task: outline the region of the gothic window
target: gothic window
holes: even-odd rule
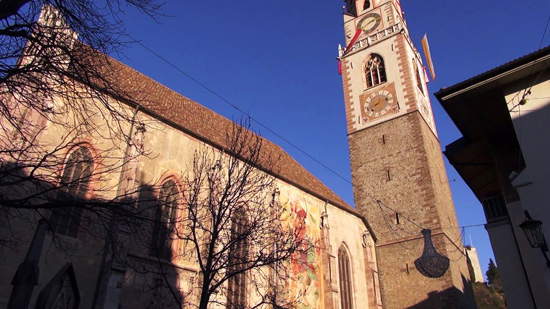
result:
[[[363,10],[366,10],[370,8],[371,4],[370,5],[370,0],[365,0],[363,8]]]
[[[416,75],[417,86],[422,93],[423,95],[424,93],[423,88],[422,81],[419,69],[417,62],[413,59],[414,66]]]
[[[348,254],[346,248],[342,245],[338,252],[338,257],[339,279],[340,290],[341,304],[341,309],[352,309],[352,291],[350,262]]]
[[[243,213],[238,213],[233,220],[231,231],[231,243],[229,253],[229,271],[236,274],[230,278],[228,282],[227,303],[227,308],[232,309],[241,309],[246,307],[246,285],[247,287],[246,273],[242,270],[245,266],[248,253],[248,245],[246,237],[247,230],[247,221]]]
[[[54,232],[73,237],[77,236],[82,214],[82,208],[77,205],[79,200],[84,198],[88,188],[93,168],[93,161],[91,152],[88,148],[81,146],[72,152],[67,159],[60,182],[60,191],[58,195],[61,204],[59,208],[55,208],[50,219]]]
[[[369,88],[383,83],[387,81],[385,69],[384,62],[381,56],[374,54],[372,54],[367,64],[365,72],[366,76],[367,86]]]
[[[348,14],[353,16],[357,16],[356,4],[356,0],[345,0],[346,4],[345,7],[347,15]]]
[[[151,248],[153,250],[151,254],[160,258],[170,260],[171,258],[170,235],[173,230],[176,218],[175,217],[180,193],[174,180],[166,180],[161,186],[159,196],[159,204],[156,210],[155,221],[153,233],[153,242]]]

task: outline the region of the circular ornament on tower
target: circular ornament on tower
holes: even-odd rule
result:
[[[381,17],[379,14],[375,13],[367,13],[358,23],[356,28],[360,29],[367,34],[371,33],[372,32],[376,29],[377,29],[381,22]]]
[[[369,118],[376,118],[384,115],[391,110],[394,103],[394,99],[392,94],[386,90],[380,90],[374,92],[368,96],[364,103],[364,106],[363,106],[365,114],[369,116]]]

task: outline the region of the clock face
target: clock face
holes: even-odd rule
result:
[[[371,33],[373,31],[380,25],[381,21],[381,17],[379,14],[375,13],[370,13],[366,15],[365,16],[365,17],[360,20],[357,25],[357,28],[362,30],[363,31],[367,34]]]
[[[365,101],[364,106],[363,106],[365,114],[369,116],[370,118],[374,118],[379,117],[384,115],[391,110],[394,103],[394,99],[392,94],[386,90],[379,90],[369,95],[369,96]]]

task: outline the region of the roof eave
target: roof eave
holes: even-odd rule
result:
[[[458,83],[449,87],[443,88],[434,94],[442,103],[454,97],[463,93],[471,91],[489,83],[493,82],[504,77],[517,72],[524,71],[528,68],[543,64],[550,61],[550,45],[537,51],[511,61],[488,71]]]

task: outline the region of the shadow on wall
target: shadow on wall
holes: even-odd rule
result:
[[[464,288],[464,292],[454,287],[438,292],[431,292],[427,298],[416,305],[408,307],[410,309],[437,309],[441,308],[450,309],[473,309],[477,308],[476,304],[472,302],[465,302],[465,301],[474,299],[472,286],[471,282],[462,275],[462,280]]]
[[[178,241],[172,237],[166,213],[172,209],[166,209],[157,198],[155,187],[150,185],[141,185],[138,190],[138,195],[135,208],[146,217],[155,219],[146,221],[138,220],[137,224],[129,222],[124,226],[133,227],[123,232],[127,246],[127,268],[125,276],[125,283],[121,292],[121,308],[179,308],[194,301],[192,296],[193,286],[197,279],[194,271],[178,267],[170,262],[186,256],[182,253],[175,252],[174,248],[179,248],[174,242]]]
[[[172,262],[175,257],[172,252],[169,223],[157,220],[163,217],[161,203],[157,197],[155,187],[151,185],[141,185],[135,194],[110,200],[72,196],[67,189],[59,188],[25,172],[23,168],[14,163],[0,162],[0,250],[3,261],[0,279],[0,299],[13,299],[11,308],[43,308],[35,302],[38,297],[49,300],[48,308],[66,299],[57,296],[72,294],[76,308],[90,308],[94,305],[104,308],[179,308],[191,298],[191,293],[185,294],[184,288],[190,291],[196,272],[183,271]],[[77,284],[70,286],[59,279],[60,270],[68,268],[72,270],[68,274]],[[47,228],[39,228],[39,220],[46,223]],[[188,278],[191,282],[182,282]],[[19,295],[27,295],[25,299]]]

